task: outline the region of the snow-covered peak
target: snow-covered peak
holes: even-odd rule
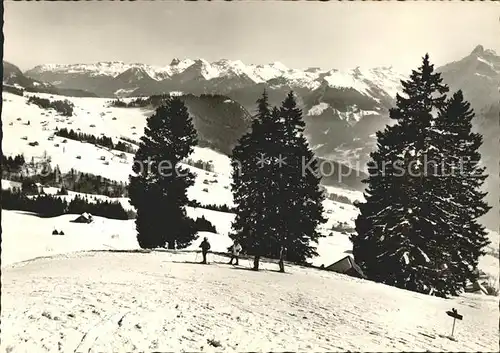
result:
[[[279,63],[273,63],[269,64],[263,65],[258,65],[254,66],[253,70],[257,77],[258,77],[263,81],[267,81],[275,78],[282,77],[288,70],[285,66]]]
[[[269,65],[269,66],[277,69],[278,70],[283,71],[287,71],[288,69],[285,65],[280,62],[277,61],[270,64]]]
[[[483,45],[479,45],[471,52],[470,56],[484,62],[488,63],[493,66],[495,66],[495,62],[496,63],[500,62],[500,59],[498,55],[494,50],[490,49],[484,49]]]
[[[167,66],[163,69],[170,72],[173,74],[177,74],[181,73],[189,67],[196,63],[195,62],[195,61],[190,59],[186,59],[180,60],[176,58],[174,58],[170,66]]]
[[[490,79],[495,78],[497,81],[500,74],[500,58],[494,50],[489,49],[485,49],[482,45],[478,45],[471,53],[470,55],[460,60],[449,63],[440,68],[439,71],[454,75],[460,73],[466,73],[469,75],[475,75]]]
[[[194,64],[198,70],[199,70],[201,75],[207,80],[209,80],[220,76],[220,72],[217,68],[217,67],[212,66],[207,60],[203,59],[195,59]]]
[[[471,53],[471,55],[479,55],[483,54],[485,50],[483,46],[481,45],[479,45],[474,48],[474,49]]]
[[[151,79],[151,75],[150,74],[145,68],[141,67],[131,67],[131,68],[127,70],[116,77],[128,82],[129,83],[140,81],[146,79]]]

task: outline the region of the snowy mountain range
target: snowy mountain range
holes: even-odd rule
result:
[[[322,70],[318,68],[309,68],[304,70],[288,68],[280,62],[276,62],[264,65],[247,65],[238,60],[234,61],[224,59],[210,63],[204,59],[188,60],[173,59],[169,66],[155,66],[138,63],[130,64],[118,61],[110,62],[100,62],[93,64],[74,64],[66,65],[50,64],[37,66],[25,73],[28,76],[48,82],[61,87],[75,87],[74,81],[78,79],[97,80],[108,78],[110,82],[114,80],[123,81],[122,76],[129,78],[128,83],[140,86],[150,80],[166,86],[170,83],[185,84],[190,81],[209,82],[205,87],[209,89],[211,84],[217,85],[221,80],[238,81],[242,86],[263,83],[268,83],[272,85],[288,85],[292,87],[314,89],[319,87],[325,82],[334,87],[353,87],[365,92],[370,90],[370,82],[382,85],[387,89],[389,94],[395,93],[399,86],[398,74],[393,72],[390,67],[363,71],[358,68],[344,72],[336,70]],[[107,92],[112,94],[116,92]]]

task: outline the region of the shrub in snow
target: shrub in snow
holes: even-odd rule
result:
[[[207,342],[210,346],[218,348],[218,347],[222,347],[222,344],[218,341],[214,339],[207,339]]]
[[[498,279],[488,275],[486,279],[486,280],[481,281],[481,285],[483,286],[486,291],[488,295],[495,296],[499,296],[499,284]]]
[[[203,216],[201,218],[197,218],[194,222],[195,222],[195,227],[197,231],[202,232],[208,232],[217,233],[216,227],[209,221]]]

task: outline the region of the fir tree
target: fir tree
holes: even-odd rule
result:
[[[318,163],[303,133],[305,126],[302,116],[302,112],[297,106],[294,92],[289,92],[280,109],[281,122],[284,127],[284,141],[285,145],[283,156],[284,166],[282,167],[285,173],[284,180],[286,184],[281,198],[287,206],[285,222],[286,229],[283,233],[287,236],[284,244],[287,249],[287,259],[296,262],[303,262],[308,258],[317,255],[314,244],[320,236],[316,229],[319,224],[327,220],[322,217],[324,195],[320,188],[321,177],[318,172]]]
[[[441,251],[454,244],[445,245],[449,239],[442,232],[445,220],[439,210],[439,201],[435,191],[443,187],[439,176],[434,172],[432,159],[436,148],[431,131],[436,113],[445,107],[447,86],[443,84],[439,73],[434,73],[427,54],[420,69],[412,72],[409,81],[402,81],[404,97],[397,95],[397,107],[390,110],[390,116],[397,123],[377,133],[378,143],[378,150],[372,153],[369,165],[368,189],[365,193],[366,203],[359,204],[360,214],[356,221],[357,236],[352,237],[353,255],[369,279],[411,290],[426,293],[437,288],[442,263]]]
[[[445,238],[439,252],[442,272],[437,285],[438,291],[445,295],[449,294],[456,295],[463,289],[467,280],[475,281],[479,256],[486,254],[483,249],[489,242],[484,227],[480,225],[477,219],[487,213],[490,208],[483,199],[487,194],[479,190],[487,177],[484,173],[486,168],[478,166],[481,158],[479,151],[482,141],[482,135],[472,132],[472,120],[474,116],[469,103],[465,101],[462,92],[458,91],[449,100],[438,116],[432,130],[434,143],[436,147],[433,159],[439,162],[440,178],[436,179],[436,187],[432,190],[437,199],[435,207],[443,219],[441,232]]]
[[[185,208],[188,201],[186,193],[187,188],[194,184],[194,175],[186,169],[180,166],[180,161],[188,157],[196,143],[196,133],[186,107],[180,99],[174,97],[166,100],[165,105],[160,106],[147,121],[147,126],[134,159],[133,171],[136,175],[130,177],[129,194],[131,204],[136,207],[137,211],[136,225],[138,242],[142,248],[154,248],[164,246],[166,242],[172,245],[176,239],[179,249],[188,246],[194,238],[195,234],[193,223],[187,218]]]
[[[286,248],[287,259],[296,262],[304,262],[306,258],[316,255],[315,248],[311,242],[316,242],[319,236],[316,230],[317,224],[322,221],[322,205],[323,195],[319,188],[320,177],[314,172],[317,165],[302,133],[304,127],[301,110],[297,108],[294,95],[290,93],[280,109],[269,107],[267,95],[266,91],[258,101],[258,113],[252,124],[252,130],[241,138],[240,143],[233,152],[232,161],[234,173],[232,187],[236,204],[236,218],[232,228],[236,231],[236,237],[249,254],[255,255],[254,268],[258,270],[259,256],[278,258],[283,254],[281,247]],[[303,161],[310,161],[308,170],[303,170]]]
[[[237,238],[247,253],[255,256],[253,269],[258,270],[260,256],[277,255],[277,230],[273,229],[276,222],[275,212],[270,212],[266,204],[268,198],[276,191],[269,188],[273,181],[270,177],[273,166],[270,153],[273,143],[280,143],[273,139],[273,132],[276,132],[278,116],[277,112],[272,113],[268,101],[268,94],[264,91],[262,97],[257,101],[258,107],[258,112],[251,125],[251,131],[241,137],[238,145],[234,148],[231,159],[231,164],[233,168],[233,181],[231,185],[236,205],[235,211],[236,217],[232,227],[236,234],[232,237]]]

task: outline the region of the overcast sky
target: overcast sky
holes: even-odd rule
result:
[[[406,70],[414,67],[428,51],[433,62],[439,65],[467,56],[479,43],[500,53],[500,4],[484,2],[335,2],[170,2],[166,1],[146,2],[91,2],[5,2],[4,24],[4,59],[18,65],[23,71],[43,63],[87,63],[101,61],[139,62],[156,65],[168,65],[173,57],[194,59],[201,58],[211,61],[224,58],[259,64],[277,61],[294,68],[316,67],[341,69],[357,67],[393,66],[397,69]]]

